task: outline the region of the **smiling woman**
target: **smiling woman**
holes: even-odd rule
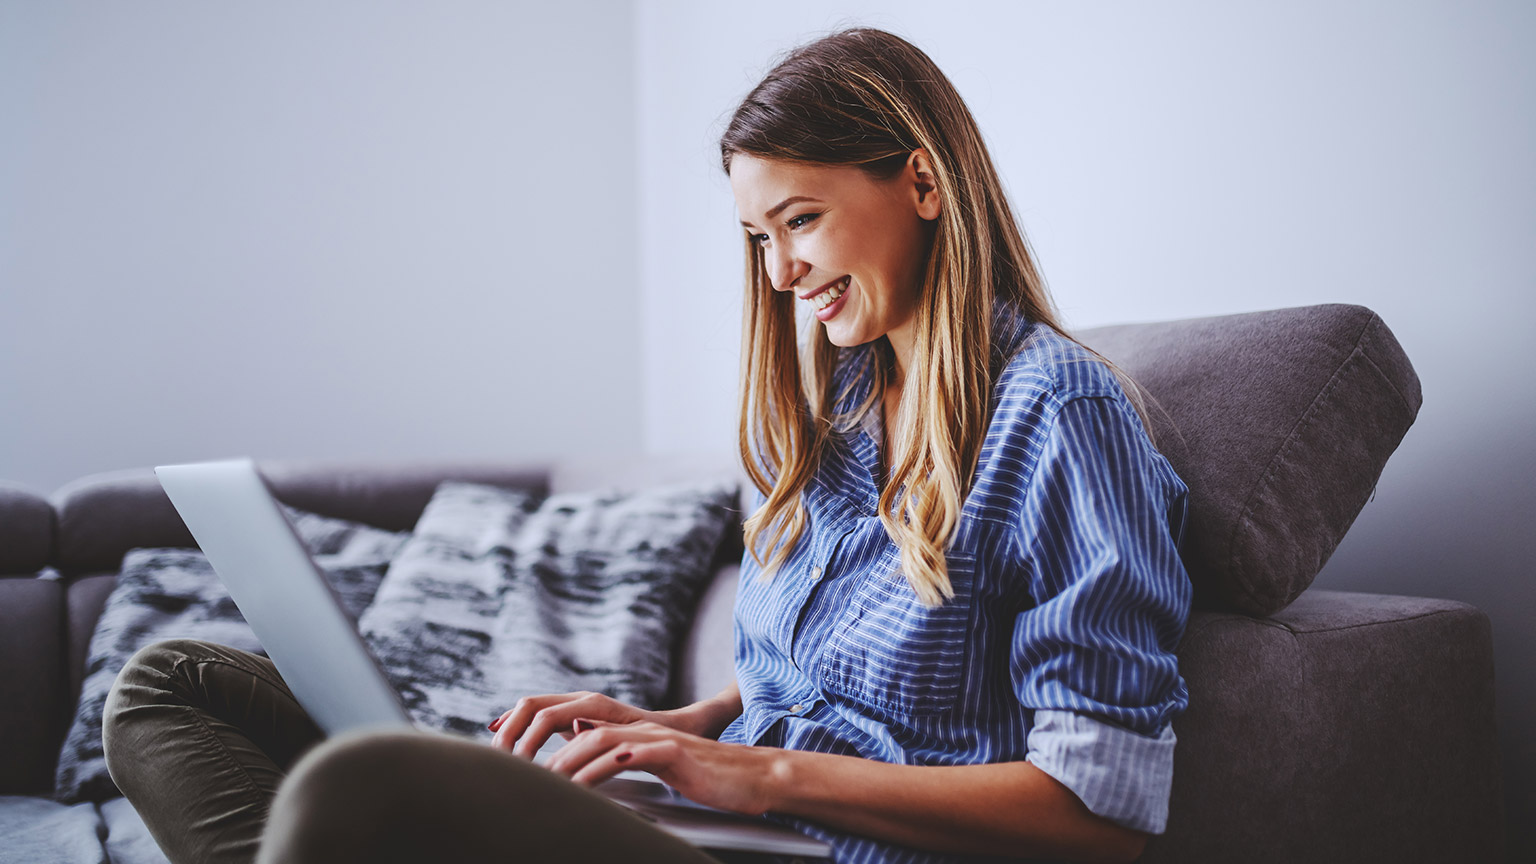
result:
[[[564,860],[719,861],[730,855],[692,848],[587,789],[627,769],[650,771],[693,801],[772,820],[825,842],[838,862],[946,862],[1019,857],[1128,862],[1167,824],[1175,737],[1170,723],[1189,703],[1174,653],[1189,615],[1191,587],[1179,554],[1188,490],[1147,436],[1134,384],[1062,331],[970,112],[943,73],[915,46],[885,31],[853,28],[795,49],[740,103],[720,143],[743,229],[746,258],[739,447],[747,474],[745,540],[734,618],[736,681],[714,697],[674,710],[644,710],[591,691],[526,697],[492,721],[492,747],[423,734],[365,734],[326,741],[293,766],[268,758],[315,732],[264,660],[198,645],[202,663],[171,654],[137,672],[146,702],[185,722],[188,704],[221,706],[255,694],[267,710],[237,709],[248,721],[218,723],[219,737],[200,739],[197,794],[178,789],[161,824],[194,823],[208,843],[189,845],[184,860],[246,860],[260,830],[259,861]],[[570,740],[540,768],[526,760],[558,733]],[[228,827],[205,828],[232,811],[244,844],[228,844]],[[269,790],[280,779],[269,824],[262,830]],[[160,746],[150,733],[119,752]],[[815,314],[801,333],[797,302]]]
[[[720,142],[747,249],[739,449],[753,485],[735,619],[737,682],[714,698],[668,714],[647,714],[589,695],[545,696],[520,704],[498,721],[497,744],[527,754],[571,722],[589,723],[549,766],[585,785],[629,766],[650,770],[698,801],[770,817],[827,842],[840,862],[959,861],[982,855],[1129,861],[1166,823],[1175,739],[1170,723],[1189,701],[1173,652],[1187,620],[1192,593],[1178,550],[1188,491],[1147,436],[1134,383],[1062,331],[971,115],[942,72],[915,46],[886,32],[856,28],[802,46],[777,65],[737,108]],[[815,318],[802,333],[795,306],[803,300]]]

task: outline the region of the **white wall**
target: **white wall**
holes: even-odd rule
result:
[[[698,1],[638,5],[640,207],[646,447],[662,453],[732,441],[742,264],[733,208],[715,142],[729,112],[781,50],[841,24],[864,23],[894,29],[929,52],[970,102],[1059,302],[1072,326],[1180,318],[1327,302],[1361,303],[1379,312],[1408,351],[1423,381],[1424,407],[1363,513],[1315,584],[1330,588],[1448,597],[1476,604],[1494,620],[1500,722],[1511,817],[1521,849],[1536,851],[1536,793],[1536,578],[1536,491],[1536,342],[1531,336],[1536,272],[1536,5],[1504,3],[1074,4],[1056,3],[780,2],[769,8]]]
[[[259,4],[31,2],[0,1],[0,477],[46,491],[88,472],[250,453],[260,458],[505,459],[638,446],[639,384],[634,219],[633,9],[629,2],[523,3],[268,2]]]

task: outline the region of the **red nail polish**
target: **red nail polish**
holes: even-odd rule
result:
[[[632,754],[625,752],[616,755],[615,760],[620,763],[626,762],[630,759]]]
[[[504,722],[505,717],[499,717],[492,721],[488,726],[488,728],[494,731],[498,729],[500,725]]]
[[[495,722],[488,724],[487,728],[492,731],[496,731],[496,723]]]

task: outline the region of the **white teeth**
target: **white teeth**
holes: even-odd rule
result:
[[[815,306],[818,311],[827,307],[837,300],[844,292],[848,285],[848,280],[845,279],[836,285],[809,299]]]

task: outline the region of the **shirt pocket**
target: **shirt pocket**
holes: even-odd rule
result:
[[[934,609],[923,605],[899,570],[900,555],[894,546],[883,553],[870,570],[853,578],[862,579],[824,650],[818,675],[825,690],[897,717],[921,717],[953,709],[960,693],[970,655],[969,638],[972,628],[974,557],[951,554],[946,561],[955,596]]]

